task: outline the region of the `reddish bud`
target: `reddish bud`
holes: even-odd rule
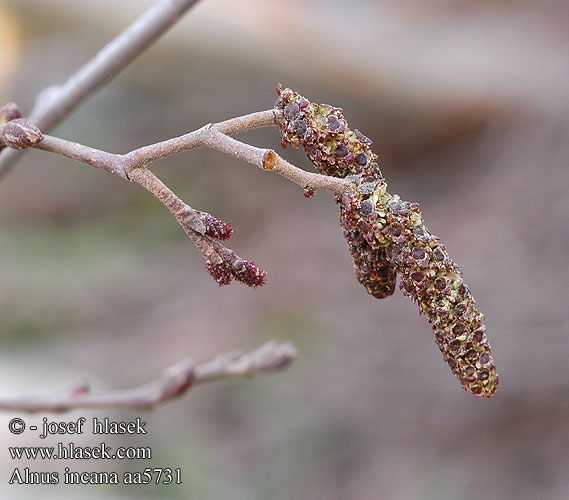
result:
[[[235,279],[253,288],[264,285],[266,282],[267,273],[263,270],[257,267],[253,262],[243,259],[237,258],[232,264],[232,274]]]
[[[206,263],[206,268],[209,273],[220,286],[228,285],[232,281],[231,271],[227,264],[223,263],[219,264],[215,264],[208,260]]]
[[[304,188],[303,196],[306,198],[312,198],[315,194],[315,190],[313,187],[309,186],[308,186]]]
[[[225,240],[230,238],[232,234],[232,229],[230,223],[214,217],[208,213],[204,212],[197,212],[197,217],[203,222],[205,226],[205,230],[203,234],[219,240]]]
[[[7,102],[0,110],[0,122],[8,122],[15,119],[21,118],[21,113],[17,105],[12,102]]]
[[[36,144],[43,140],[43,135],[39,129],[24,119],[18,118],[7,122],[0,135],[0,138],[6,146],[19,150],[27,148]]]

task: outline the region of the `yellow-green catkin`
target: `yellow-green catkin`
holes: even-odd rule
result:
[[[424,225],[418,204],[407,202],[387,192],[387,185],[377,163],[377,155],[370,150],[371,141],[360,132],[349,128],[340,108],[312,103],[291,89],[282,89],[279,84],[276,91],[279,95],[274,107],[279,111],[279,122],[283,145],[302,146],[309,158],[320,173],[353,180],[354,190],[337,198],[341,211],[341,224],[353,259],[356,276],[370,294],[380,299],[392,294],[395,288],[396,274],[400,274],[400,290],[417,304],[432,326],[436,342],[451,370],[457,377],[464,389],[479,397],[491,397],[497,389],[498,377],[483,323],[484,317],[479,311],[456,263],[450,259],[444,245]]]

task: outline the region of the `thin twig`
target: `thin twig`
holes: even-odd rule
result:
[[[143,166],[158,160],[189,150],[206,146],[219,150],[218,144],[221,140],[220,135],[231,135],[263,127],[276,126],[277,124],[274,110],[266,110],[233,118],[214,124],[210,123],[195,131],[170,139],[136,149],[126,155],[131,168]],[[245,144],[237,147],[238,152],[234,154],[231,150],[227,153],[236,156],[241,153],[241,158],[262,168],[262,162],[259,161],[259,152],[262,151],[261,158],[265,151]]]
[[[162,0],[149,9],[124,31],[109,43],[66,81],[63,85],[49,88],[38,95],[35,106],[29,116],[29,120],[45,132],[49,130],[66,116],[79,104],[103,85],[116,76],[130,63],[176,23],[186,11],[196,4],[198,0]],[[19,156],[18,151],[8,149],[0,153],[0,180],[6,175]]]
[[[31,147],[73,159],[136,182],[128,173],[161,159],[193,149],[204,147],[215,149],[282,176],[304,188],[308,187],[340,193],[352,190],[352,185],[350,181],[305,171],[289,163],[271,149],[258,148],[225,135],[239,133],[257,128],[276,125],[273,110],[267,110],[230,119],[219,123],[209,124],[195,131],[173,138],[136,149],[124,155],[109,153],[51,136],[45,135],[43,140]],[[0,133],[5,125],[0,125]]]
[[[141,167],[130,170],[129,179],[141,185],[158,198],[168,209],[176,219],[204,257],[215,264],[219,264],[224,260],[221,255],[223,254],[222,248],[231,251],[212,238],[205,235],[205,228],[198,217],[197,212],[184,202],[157,177],[145,167]]]
[[[227,135],[267,126],[276,126],[278,117],[275,111],[268,110],[233,118],[219,123],[209,124],[184,135],[139,148],[124,155],[110,153],[55,137],[43,135],[39,129],[25,119],[14,119],[0,125],[0,145],[22,148],[31,147],[73,159],[139,184],[156,196],[158,200],[166,206],[207,261],[205,266],[219,285],[227,284],[234,278],[252,287],[264,285],[266,273],[247,260],[241,258],[216,240],[229,238],[231,231],[230,224],[191,207],[182,200],[146,167],[156,161],[189,150],[202,147],[212,148],[250,163],[262,169],[276,173],[312,192],[316,189],[324,189],[340,194],[354,189],[352,181],[305,171],[291,164],[279,156],[271,149],[259,148],[235,139]]]
[[[182,361],[164,371],[159,379],[135,388],[98,394],[91,394],[88,386],[85,382],[62,393],[49,396],[29,397],[10,399],[0,399],[0,411],[37,412],[65,412],[80,408],[99,409],[125,409],[148,410],[179,397],[195,385],[227,379],[249,377],[257,373],[268,373],[287,368],[296,357],[296,348],[290,343],[273,340],[248,353],[237,351],[222,354],[207,362],[197,365],[188,360]]]
[[[108,172],[128,180],[125,167],[120,155],[110,153],[52,136],[45,135],[42,141],[33,146],[37,149],[53,153],[63,157],[69,158]],[[0,125],[0,132],[3,126]]]

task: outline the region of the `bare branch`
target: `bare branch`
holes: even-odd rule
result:
[[[269,158],[265,157],[265,168],[284,177],[300,186],[304,188],[321,189],[331,191],[340,194],[344,192],[350,192],[353,188],[352,181],[341,178],[331,177],[315,173],[305,171],[296,167],[275,153],[271,150],[267,150]]]
[[[240,117],[234,118],[215,124],[215,128],[220,132],[227,135],[233,135],[253,129],[271,126],[277,126],[276,115],[276,111],[273,109],[249,114]]]
[[[198,0],[161,0],[143,14],[123,32],[110,42],[61,86],[48,88],[38,95],[34,108],[28,119],[45,132],[49,130],[66,116],[87,97],[116,76],[130,63],[176,23],[186,11],[196,4]],[[15,150],[6,150],[0,153],[0,179],[6,175],[19,156]]]
[[[84,163],[116,175],[124,179],[128,180],[124,163],[120,155],[109,153],[93,148],[52,136],[46,135],[41,142],[35,145],[35,148],[41,150],[49,152]]]
[[[209,124],[195,131],[170,139],[136,149],[126,155],[132,167],[143,166],[155,161],[189,150],[206,146],[219,149],[216,144],[219,139],[219,134],[231,135],[259,128],[277,125],[274,110],[267,110],[229,119],[215,124]],[[255,159],[255,155],[251,153],[250,158]],[[237,146],[242,152],[243,146]],[[259,150],[249,145],[244,146]],[[252,162],[258,166],[262,164]]]
[[[286,368],[297,357],[297,352],[294,346],[289,342],[283,342],[276,340],[271,340],[253,351],[246,353],[239,351],[235,351],[223,354],[206,363],[199,365],[195,368],[196,378],[196,383],[203,383],[216,381],[222,379],[248,377],[260,372],[267,373],[280,370]]]
[[[129,179],[141,185],[150,192],[155,195],[160,202],[164,204],[176,219],[204,257],[216,264],[220,264],[224,260],[221,255],[223,246],[210,237],[205,235],[206,229],[201,220],[197,217],[198,212],[185,203],[158,178],[154,174],[144,167],[141,167],[130,170],[129,175]]]
[[[241,258],[234,252],[217,241],[229,238],[232,232],[230,224],[206,213],[195,210],[183,201],[146,167],[151,162],[198,147],[209,147],[248,162],[258,167],[281,175],[302,187],[306,196],[311,196],[316,188],[342,193],[353,190],[353,183],[348,180],[307,172],[287,162],[270,149],[262,149],[237,140],[225,134],[242,132],[256,128],[276,125],[278,112],[268,110],[234,118],[215,124],[209,124],[195,131],[164,141],[137,149],[125,155],[109,153],[51,136],[44,136],[39,129],[25,119],[14,119],[0,124],[0,148],[4,145],[16,148],[33,148],[50,152],[85,163],[141,185],[166,206],[207,261],[205,267],[219,285],[227,285],[234,279],[254,288],[264,285],[267,274],[252,262]],[[3,108],[5,115],[12,109],[11,105]]]
[[[322,189],[338,193],[352,190],[352,183],[348,180],[323,175],[305,171],[289,163],[272,150],[258,148],[225,135],[243,132],[257,128],[276,125],[275,114],[271,109],[238,117],[214,124],[209,124],[199,129],[177,137],[139,148],[123,155],[109,153],[48,135],[43,136],[43,140],[31,147],[79,161],[114,174],[125,179],[138,182],[131,174],[135,170],[158,160],[193,149],[204,147],[215,149],[282,176],[304,188]],[[0,123],[0,134],[6,125]]]
[[[346,179],[335,178],[305,171],[289,163],[272,150],[259,148],[237,140],[228,135],[243,132],[257,128],[277,125],[275,114],[274,110],[267,110],[230,119],[219,123],[207,125],[193,132],[171,139],[137,149],[125,155],[126,160],[132,169],[181,152],[205,146],[225,153],[264,169],[278,174],[304,188],[309,187],[316,189],[322,189],[338,193],[352,190],[352,183]]]
[[[184,394],[195,385],[226,379],[249,377],[257,373],[267,373],[285,369],[297,356],[296,348],[290,343],[273,340],[248,353],[237,351],[222,354],[207,362],[197,365],[188,360],[182,361],[166,370],[159,379],[135,388],[92,395],[87,384],[83,383],[65,392],[49,396],[29,397],[13,399],[0,399],[0,411],[39,412],[65,412],[80,408],[99,409],[125,409],[148,410],[177,398]]]

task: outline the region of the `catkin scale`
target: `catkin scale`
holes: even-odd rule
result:
[[[463,388],[478,397],[491,397],[497,389],[498,377],[483,323],[484,317],[479,311],[456,263],[450,259],[445,247],[424,225],[418,204],[403,201],[387,192],[387,186],[377,163],[377,155],[370,150],[371,141],[357,130],[351,131],[340,108],[312,103],[290,89],[282,89],[279,83],[277,90],[279,97],[275,103],[283,145],[302,146],[307,155],[319,172],[330,176],[353,179],[355,190],[335,198],[340,205],[341,225],[351,253],[357,278],[370,294],[380,299],[392,294],[395,288],[396,274],[400,274],[400,288],[404,295],[416,302],[432,326],[436,343],[449,367],[459,380]]]

